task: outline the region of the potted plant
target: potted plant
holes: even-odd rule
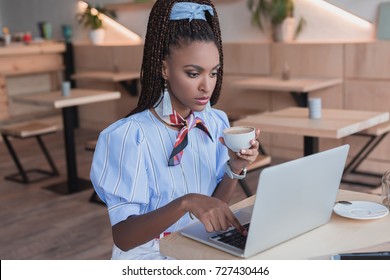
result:
[[[105,33],[103,21],[102,19],[102,15],[109,16],[116,19],[116,15],[114,11],[108,10],[102,7],[98,6],[93,7],[88,3],[83,12],[77,13],[77,18],[79,23],[83,25],[86,28],[90,29],[90,39],[93,44],[99,44],[103,42]]]
[[[271,25],[271,29],[272,37],[274,41],[282,41],[287,42],[291,41],[297,37],[302,30],[306,22],[302,16],[299,20],[297,25],[295,24],[294,11],[294,4],[293,0],[248,0],[247,3],[252,16],[252,23],[256,25],[264,32],[263,24],[263,20],[269,20]]]

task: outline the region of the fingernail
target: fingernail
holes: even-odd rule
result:
[[[240,151],[241,154],[246,153],[246,150],[244,149]]]

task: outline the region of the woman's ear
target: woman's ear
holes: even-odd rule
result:
[[[167,72],[167,62],[168,61],[164,60],[163,59],[162,64],[161,74],[164,79],[167,80],[167,75],[168,77]]]

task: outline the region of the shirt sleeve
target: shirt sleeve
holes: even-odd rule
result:
[[[94,187],[101,200],[106,203],[111,223],[113,225],[128,218],[130,215],[137,215],[143,212],[149,201],[147,173],[145,165],[145,160],[143,152],[143,135],[137,122],[121,120],[108,128],[101,133],[98,140],[92,163],[90,176]]]

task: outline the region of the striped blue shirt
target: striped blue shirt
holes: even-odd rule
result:
[[[184,153],[180,164],[176,166],[168,166],[168,159],[174,146],[178,132],[160,122],[148,109],[115,122],[101,132],[97,144],[93,159],[91,171],[91,180],[99,197],[107,204],[111,225],[114,225],[126,219],[130,216],[144,214],[164,206],[173,200],[189,193],[198,193],[208,195],[212,195],[217,185],[221,181],[224,174],[224,164],[229,159],[227,149],[218,141],[222,134],[222,130],[230,126],[225,113],[213,108],[209,113],[195,112],[195,115],[201,118],[208,128],[213,141],[201,129],[193,128],[188,135],[188,146],[184,149]],[[188,215],[185,215],[165,231],[171,232],[176,231],[191,222]]]

